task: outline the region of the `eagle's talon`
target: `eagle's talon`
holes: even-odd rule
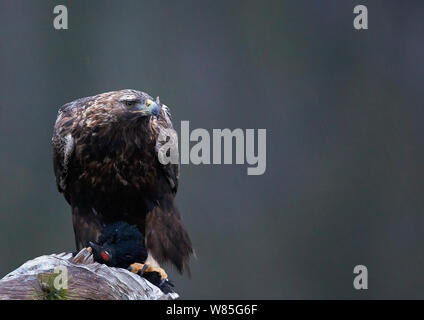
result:
[[[174,284],[167,279],[163,279],[159,284],[158,286],[162,292],[166,294],[176,292],[173,290]]]
[[[139,271],[139,274],[142,275],[146,272],[146,269],[150,266],[148,264],[144,264],[143,268]]]
[[[162,279],[158,286],[160,289],[165,283],[166,282],[168,281],[168,279]]]

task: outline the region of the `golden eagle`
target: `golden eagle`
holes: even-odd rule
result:
[[[59,192],[63,193],[67,201],[72,206],[72,217],[77,249],[87,246],[89,241],[96,241],[105,226],[118,221],[124,221],[131,225],[136,225],[145,236],[145,244],[149,255],[148,262],[155,265],[169,261],[174,264],[181,274],[185,268],[189,272],[188,261],[194,251],[189,237],[174,201],[178,186],[179,172],[179,164],[161,164],[158,159],[158,150],[166,142],[159,139],[160,131],[172,129],[170,112],[167,106],[143,92],[127,89],[79,99],[64,105],[59,110],[52,139],[54,171]]]

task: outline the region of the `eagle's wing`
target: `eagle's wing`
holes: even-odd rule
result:
[[[78,250],[87,245],[86,239],[96,240],[100,234],[103,227],[103,222],[91,206],[85,205],[81,203],[77,206],[71,195],[72,193],[69,183],[70,176],[72,172],[71,164],[75,155],[75,138],[72,134],[74,127],[78,122],[76,115],[83,111],[89,101],[93,101],[95,97],[88,97],[79,99],[73,102],[66,104],[59,110],[57,119],[55,125],[52,139],[53,153],[53,164],[56,181],[59,192],[63,193],[65,198],[72,208],[72,219],[74,227],[76,245]]]
[[[71,130],[74,122],[74,118],[70,109],[66,105],[59,110],[57,119],[55,125],[52,139],[53,153],[53,164],[56,181],[59,192],[64,193],[65,197],[68,202],[70,201],[66,193],[67,186],[68,168],[73,155],[75,146],[74,143],[74,138],[72,137]]]
[[[157,131],[156,152],[159,162],[159,153],[162,151],[161,148],[164,144],[168,142],[168,146],[170,146],[174,153],[176,157],[175,158],[177,163],[161,164],[163,171],[166,176],[169,183],[174,194],[176,193],[178,188],[179,174],[179,165],[178,144],[178,140],[171,121],[171,114],[169,109],[166,105],[162,104],[161,113],[158,119],[152,120],[154,121],[153,126],[154,130]]]
[[[72,162],[72,157],[74,156],[75,146],[74,138],[72,134],[74,127],[78,122],[78,116],[84,116],[84,110],[95,101],[100,95],[81,98],[64,105],[59,109],[57,119],[55,123],[52,140],[53,152],[53,162],[57,185],[59,192],[64,193],[67,200],[69,202],[68,196],[66,191],[67,189],[67,183],[69,167]]]

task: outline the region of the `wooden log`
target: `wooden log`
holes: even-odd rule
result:
[[[18,300],[38,299],[103,300],[167,300],[180,298],[176,293],[165,294],[158,288],[142,277],[122,268],[115,268],[94,262],[90,251],[83,249],[74,257],[69,253],[46,255],[38,257],[25,263],[15,270],[8,274],[0,280],[0,299],[11,299]]]

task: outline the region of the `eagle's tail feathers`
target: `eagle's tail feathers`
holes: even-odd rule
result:
[[[161,200],[158,205],[153,206],[151,211],[146,215],[146,245],[147,249],[159,263],[170,261],[177,269],[182,274],[185,270],[190,277],[190,273],[189,262],[190,256],[195,255],[193,247],[178,210],[174,204],[173,198],[170,196]]]

